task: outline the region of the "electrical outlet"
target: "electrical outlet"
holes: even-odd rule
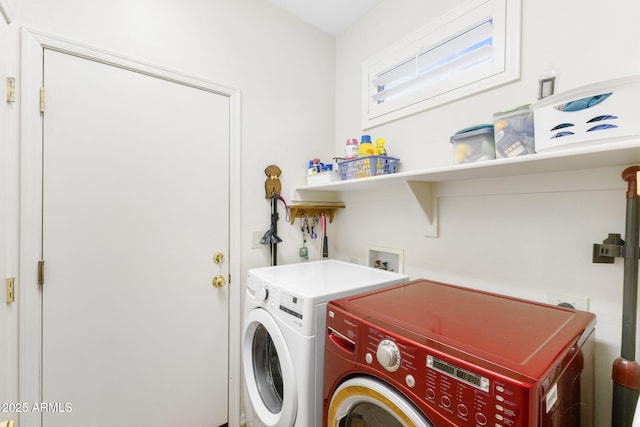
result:
[[[6,303],[11,303],[15,301],[15,279],[13,278],[7,278],[6,281],[6,287],[5,285],[6,291]]]
[[[548,302],[553,305],[568,304],[574,308],[578,310],[585,311],[589,311],[589,298],[580,296],[565,294],[556,293],[548,294]]]

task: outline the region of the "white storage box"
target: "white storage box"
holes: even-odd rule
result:
[[[341,179],[340,173],[337,171],[325,171],[315,174],[307,175],[307,186],[316,186],[326,184],[332,182],[340,181]]]
[[[640,109],[638,103],[640,96],[640,76],[632,76],[597,83],[554,95],[544,99],[534,105],[535,148],[537,152],[558,148],[564,148],[577,145],[589,145],[606,142],[615,138],[628,137],[640,135]]]

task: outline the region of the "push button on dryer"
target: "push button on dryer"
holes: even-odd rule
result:
[[[445,395],[446,396],[442,396],[440,400],[441,400],[441,403],[444,407],[449,408],[451,405],[451,401],[449,397]]]
[[[428,388],[426,391],[426,395],[427,399],[432,400],[433,400],[436,398],[436,394],[434,390],[432,388]]]
[[[483,426],[487,424],[488,421],[485,415],[481,413],[476,413],[475,418],[475,419],[478,424]]]
[[[408,387],[409,386],[411,388],[415,387],[416,383],[415,378],[411,375],[410,374],[405,377],[405,381]]]
[[[457,406],[457,410],[459,414],[463,416],[467,416],[468,414],[468,408],[463,404],[458,404]]]
[[[366,362],[369,364],[371,364],[373,361],[373,357],[371,353],[366,353],[365,358]]]

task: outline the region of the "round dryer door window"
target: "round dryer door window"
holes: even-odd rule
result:
[[[276,426],[292,426],[296,418],[297,408],[296,378],[292,359],[285,338],[276,321],[265,309],[257,308],[250,311],[245,320],[242,348],[242,357],[246,389],[252,411],[251,415],[262,422],[257,425]]]
[[[252,346],[253,362],[253,369],[259,393],[262,401],[269,411],[275,414],[279,413],[282,409],[283,399],[283,385],[282,370],[276,347],[269,333],[263,325],[258,325],[254,333]]]
[[[364,377],[356,377],[346,381],[337,388],[331,399],[328,412],[327,427],[433,427],[423,414],[419,411],[398,392],[394,389],[380,381]]]

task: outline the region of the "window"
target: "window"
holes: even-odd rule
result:
[[[368,128],[434,107],[514,80],[519,79],[520,45],[520,19],[521,0],[473,0],[456,9],[393,46],[366,61],[363,66],[363,128]]]

